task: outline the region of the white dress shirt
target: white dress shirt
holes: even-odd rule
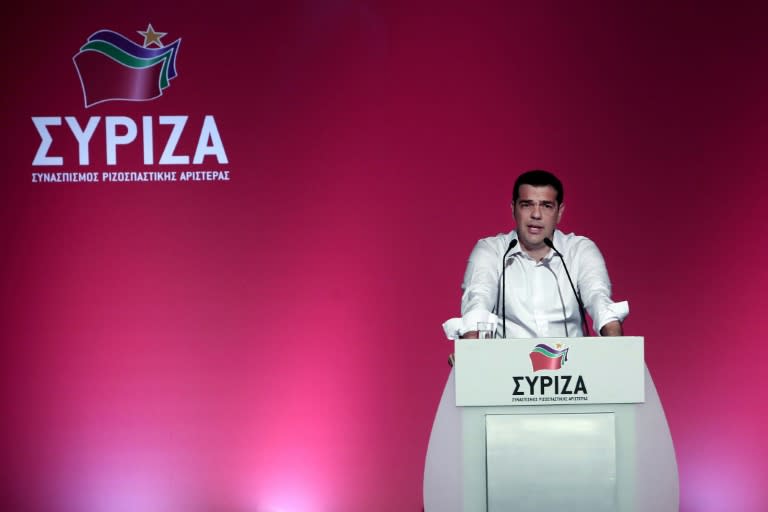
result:
[[[579,308],[561,260],[552,249],[541,261],[535,261],[517,245],[506,257],[506,338],[569,337],[582,336]],[[462,285],[461,319],[452,319],[444,324],[446,335],[453,339],[469,331],[477,330],[477,323],[490,321],[497,323],[497,336],[501,337],[502,327],[500,296],[501,292],[502,256],[518,233],[514,232],[481,239],[471,253]],[[593,329],[597,334],[604,325],[614,320],[623,321],[629,313],[627,301],[616,303],[611,300],[611,286],[604,260],[597,246],[588,238],[555,230],[553,238],[554,247],[562,254],[574,283],[593,322]]]

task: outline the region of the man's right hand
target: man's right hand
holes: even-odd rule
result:
[[[478,331],[469,331],[464,334],[465,335],[460,336],[460,339],[478,339],[479,336]]]

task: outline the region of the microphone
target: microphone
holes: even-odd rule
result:
[[[505,280],[506,260],[508,253],[517,245],[518,241],[515,237],[510,243],[506,251],[503,256],[502,261],[502,295],[501,299],[502,303],[502,338],[505,339],[506,337],[506,320],[505,301]]]
[[[569,282],[578,304],[581,321],[582,332],[584,336],[589,336],[589,330],[586,321],[585,309],[581,298],[574,285],[563,257],[561,253],[554,247],[553,243],[549,238],[545,237],[543,241],[548,247],[552,249],[562,262]]]

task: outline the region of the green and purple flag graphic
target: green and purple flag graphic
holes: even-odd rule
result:
[[[154,99],[162,95],[164,90],[170,86],[170,81],[177,76],[176,61],[181,38],[166,46],[162,46],[157,39],[158,48],[149,48],[136,43],[122,35],[109,30],[100,30],[89,37],[87,41],[73,58],[74,63],[80,78],[86,108],[102,102],[117,100],[138,101],[146,101]]]
[[[530,353],[530,357],[534,372],[542,370],[558,370],[564,365],[567,360],[568,347],[559,350],[551,347],[546,344],[538,344]]]

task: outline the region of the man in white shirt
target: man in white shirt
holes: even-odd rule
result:
[[[449,337],[476,338],[478,322],[495,322],[497,337],[505,333],[507,338],[556,337],[584,336],[581,311],[567,275],[573,277],[573,284],[593,322],[593,330],[603,336],[623,336],[622,322],[628,314],[628,303],[611,301],[611,287],[603,257],[595,244],[586,237],[563,233],[556,229],[564,211],[562,184],[559,179],[547,171],[533,170],[520,175],[514,185],[512,206],[516,229],[512,232],[480,240],[471,253],[464,278],[461,308],[462,318],[448,321],[443,325]],[[504,287],[501,282],[503,261],[506,265]]]

